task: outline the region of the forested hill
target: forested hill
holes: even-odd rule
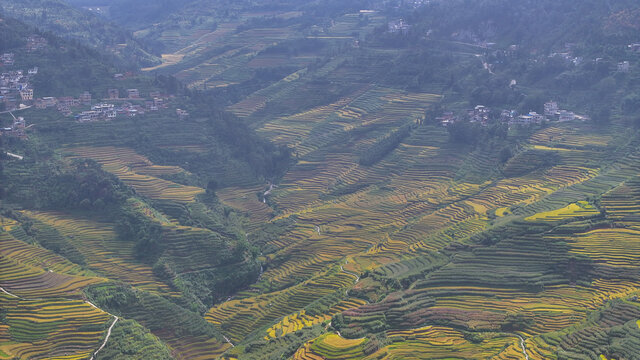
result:
[[[435,1],[418,8],[394,8],[389,10],[391,19],[403,19],[408,28],[405,34],[390,32],[384,27],[379,27],[371,41],[378,46],[406,49],[390,66],[391,71],[380,75],[397,86],[404,84],[407,88],[428,91],[440,91],[450,94],[445,102],[466,102],[469,107],[481,104],[526,112],[533,111],[542,112],[544,102],[555,99],[601,123],[605,123],[614,118],[623,119],[630,124],[637,120],[640,108],[636,76],[631,70],[640,65],[640,54],[637,49],[640,7],[633,1],[500,1],[454,1]]]
[[[1,0],[0,5],[0,12],[7,16],[13,17],[33,26],[37,26],[42,31],[49,32],[66,39],[76,40],[103,53],[112,55],[120,62],[133,68],[140,66],[149,66],[155,64],[159,61],[157,57],[148,52],[143,44],[134,39],[130,31],[125,30],[104,20],[89,12],[72,7],[62,0]]]
[[[454,36],[462,40],[477,40],[489,42],[496,42],[502,45],[517,44],[524,47],[537,49],[541,51],[550,51],[570,43],[583,47],[586,51],[598,49],[606,45],[614,45],[626,44],[636,36],[640,24],[637,17],[639,9],[637,2],[630,0],[609,1],[591,0],[577,2],[565,1],[541,1],[527,0],[519,1],[497,0],[481,0],[475,1],[453,0],[451,1],[436,1],[414,11],[407,18],[410,24],[415,24],[415,33],[419,34],[423,30],[433,29],[435,36]]]
[[[195,0],[174,1],[170,0],[139,0],[134,2],[125,0],[67,0],[68,3],[77,7],[85,8],[100,7],[104,9],[99,12],[95,11],[100,15],[117,23],[125,28],[137,30],[144,27],[163,21],[172,14],[184,7]]]
[[[15,53],[16,65],[6,68],[10,70],[18,66],[24,69],[39,67],[39,72],[33,77],[34,89],[34,97],[77,95],[83,91],[97,91],[107,85],[114,83],[113,74],[118,73],[118,68],[111,62],[109,56],[96,50],[72,41],[62,39],[50,33],[43,32],[37,28],[9,17],[3,17],[0,23],[0,30],[3,35],[0,45],[0,53]],[[47,44],[36,51],[28,51],[27,46],[27,39],[32,36],[41,37]]]

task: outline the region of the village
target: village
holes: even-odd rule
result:
[[[504,109],[497,112],[483,105],[477,105],[472,109],[466,110],[458,114],[449,111],[436,118],[437,123],[446,127],[458,122],[468,122],[480,124],[482,126],[487,126],[495,121],[508,124],[509,126],[520,125],[524,126],[533,125],[539,125],[545,122],[565,122],[577,120],[585,121],[589,119],[587,116],[579,115],[571,111],[560,109],[557,101],[549,101],[544,104],[544,113],[542,114],[532,111],[525,114],[520,114],[515,110]]]
[[[26,135],[25,129],[29,128],[24,117],[16,117],[13,113],[34,107],[40,110],[52,109],[67,117],[73,117],[77,122],[84,123],[102,121],[109,121],[120,117],[129,118],[144,115],[149,112],[156,112],[168,108],[172,96],[162,94],[158,91],[150,91],[145,98],[137,88],[132,88],[123,90],[115,88],[108,89],[103,99],[96,100],[90,92],[86,91],[76,97],[67,96],[57,97],[52,96],[35,98],[32,80],[39,72],[38,66],[25,71],[9,69],[13,67],[16,61],[14,53],[5,53],[0,55],[0,66],[5,70],[0,75],[0,106],[5,107],[1,113],[8,113],[13,117],[13,124],[9,127],[0,128],[0,135],[25,139]],[[37,35],[33,35],[27,38],[26,51],[30,53],[39,50],[47,46],[47,40]],[[189,118],[189,112],[182,109],[176,109],[176,115],[181,121]],[[130,78],[133,74],[114,74],[114,79],[119,80]]]
[[[163,95],[156,91],[148,93],[148,98],[143,97],[138,89],[128,89],[124,92],[125,97],[121,97],[121,93],[119,89],[109,89],[105,98],[98,101],[94,101],[92,94],[87,91],[83,92],[79,97],[48,97],[38,98],[34,101],[36,109],[43,109],[54,108],[63,115],[69,117],[73,116],[80,123],[100,121],[106,121],[121,117],[135,117],[149,112],[153,112],[168,108],[168,104],[169,96]],[[81,111],[77,111],[78,107]]]

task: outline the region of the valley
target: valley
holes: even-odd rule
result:
[[[574,7],[568,2],[532,5],[537,11],[549,5],[549,16],[523,31],[513,19],[527,19],[522,2],[341,2],[192,0],[163,9],[142,0],[139,14],[122,15],[123,0],[105,4],[81,0],[64,3],[55,14],[70,19],[69,29],[41,35],[47,42],[35,52],[24,47],[37,28],[6,16],[24,13],[25,7],[3,4],[0,30],[17,41],[0,43],[0,53],[16,54],[8,68],[40,69],[28,79],[34,99],[23,99],[19,114],[29,121],[17,137],[10,113],[0,114],[0,127],[13,126],[0,136],[0,359],[336,359],[635,359],[640,351],[640,177],[637,71],[640,59],[632,44],[639,40],[625,16],[638,7],[628,0],[605,6],[598,1]],[[89,122],[57,110],[62,99],[88,99],[86,108],[113,94],[140,94],[160,100],[155,109]],[[133,56],[109,55],[72,39],[86,32],[86,20],[125,34]],[[598,13],[598,21],[579,17],[553,22],[561,11]],[[104,101],[126,101],[143,108],[145,98],[117,96]],[[589,37],[566,30],[587,25],[594,28]],[[110,5],[109,12],[88,12],[86,7]],[[53,98],[57,106],[36,106],[44,98]],[[43,17],[38,9],[25,22]]]

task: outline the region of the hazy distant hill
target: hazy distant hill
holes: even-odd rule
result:
[[[186,5],[197,0],[171,1],[173,0],[141,0],[137,1],[119,0],[67,0],[68,3],[77,7],[91,9],[96,13],[116,23],[129,29],[136,30],[145,27],[163,20]],[[102,10],[94,9],[101,6]]]
[[[0,11],[6,15],[19,19],[24,22],[67,39],[77,40],[88,46],[103,52],[113,54],[126,64],[146,66],[157,63],[158,59],[153,55],[146,51],[143,46],[131,36],[130,32],[108,22],[89,12],[72,7],[61,0],[0,0]]]

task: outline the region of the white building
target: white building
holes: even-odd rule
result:
[[[547,116],[555,116],[559,110],[559,108],[557,102],[554,101],[550,101],[544,104],[544,115]]]
[[[562,110],[558,112],[559,117],[559,121],[562,122],[568,121],[572,121],[576,119],[576,114],[570,111],[564,110]]]

